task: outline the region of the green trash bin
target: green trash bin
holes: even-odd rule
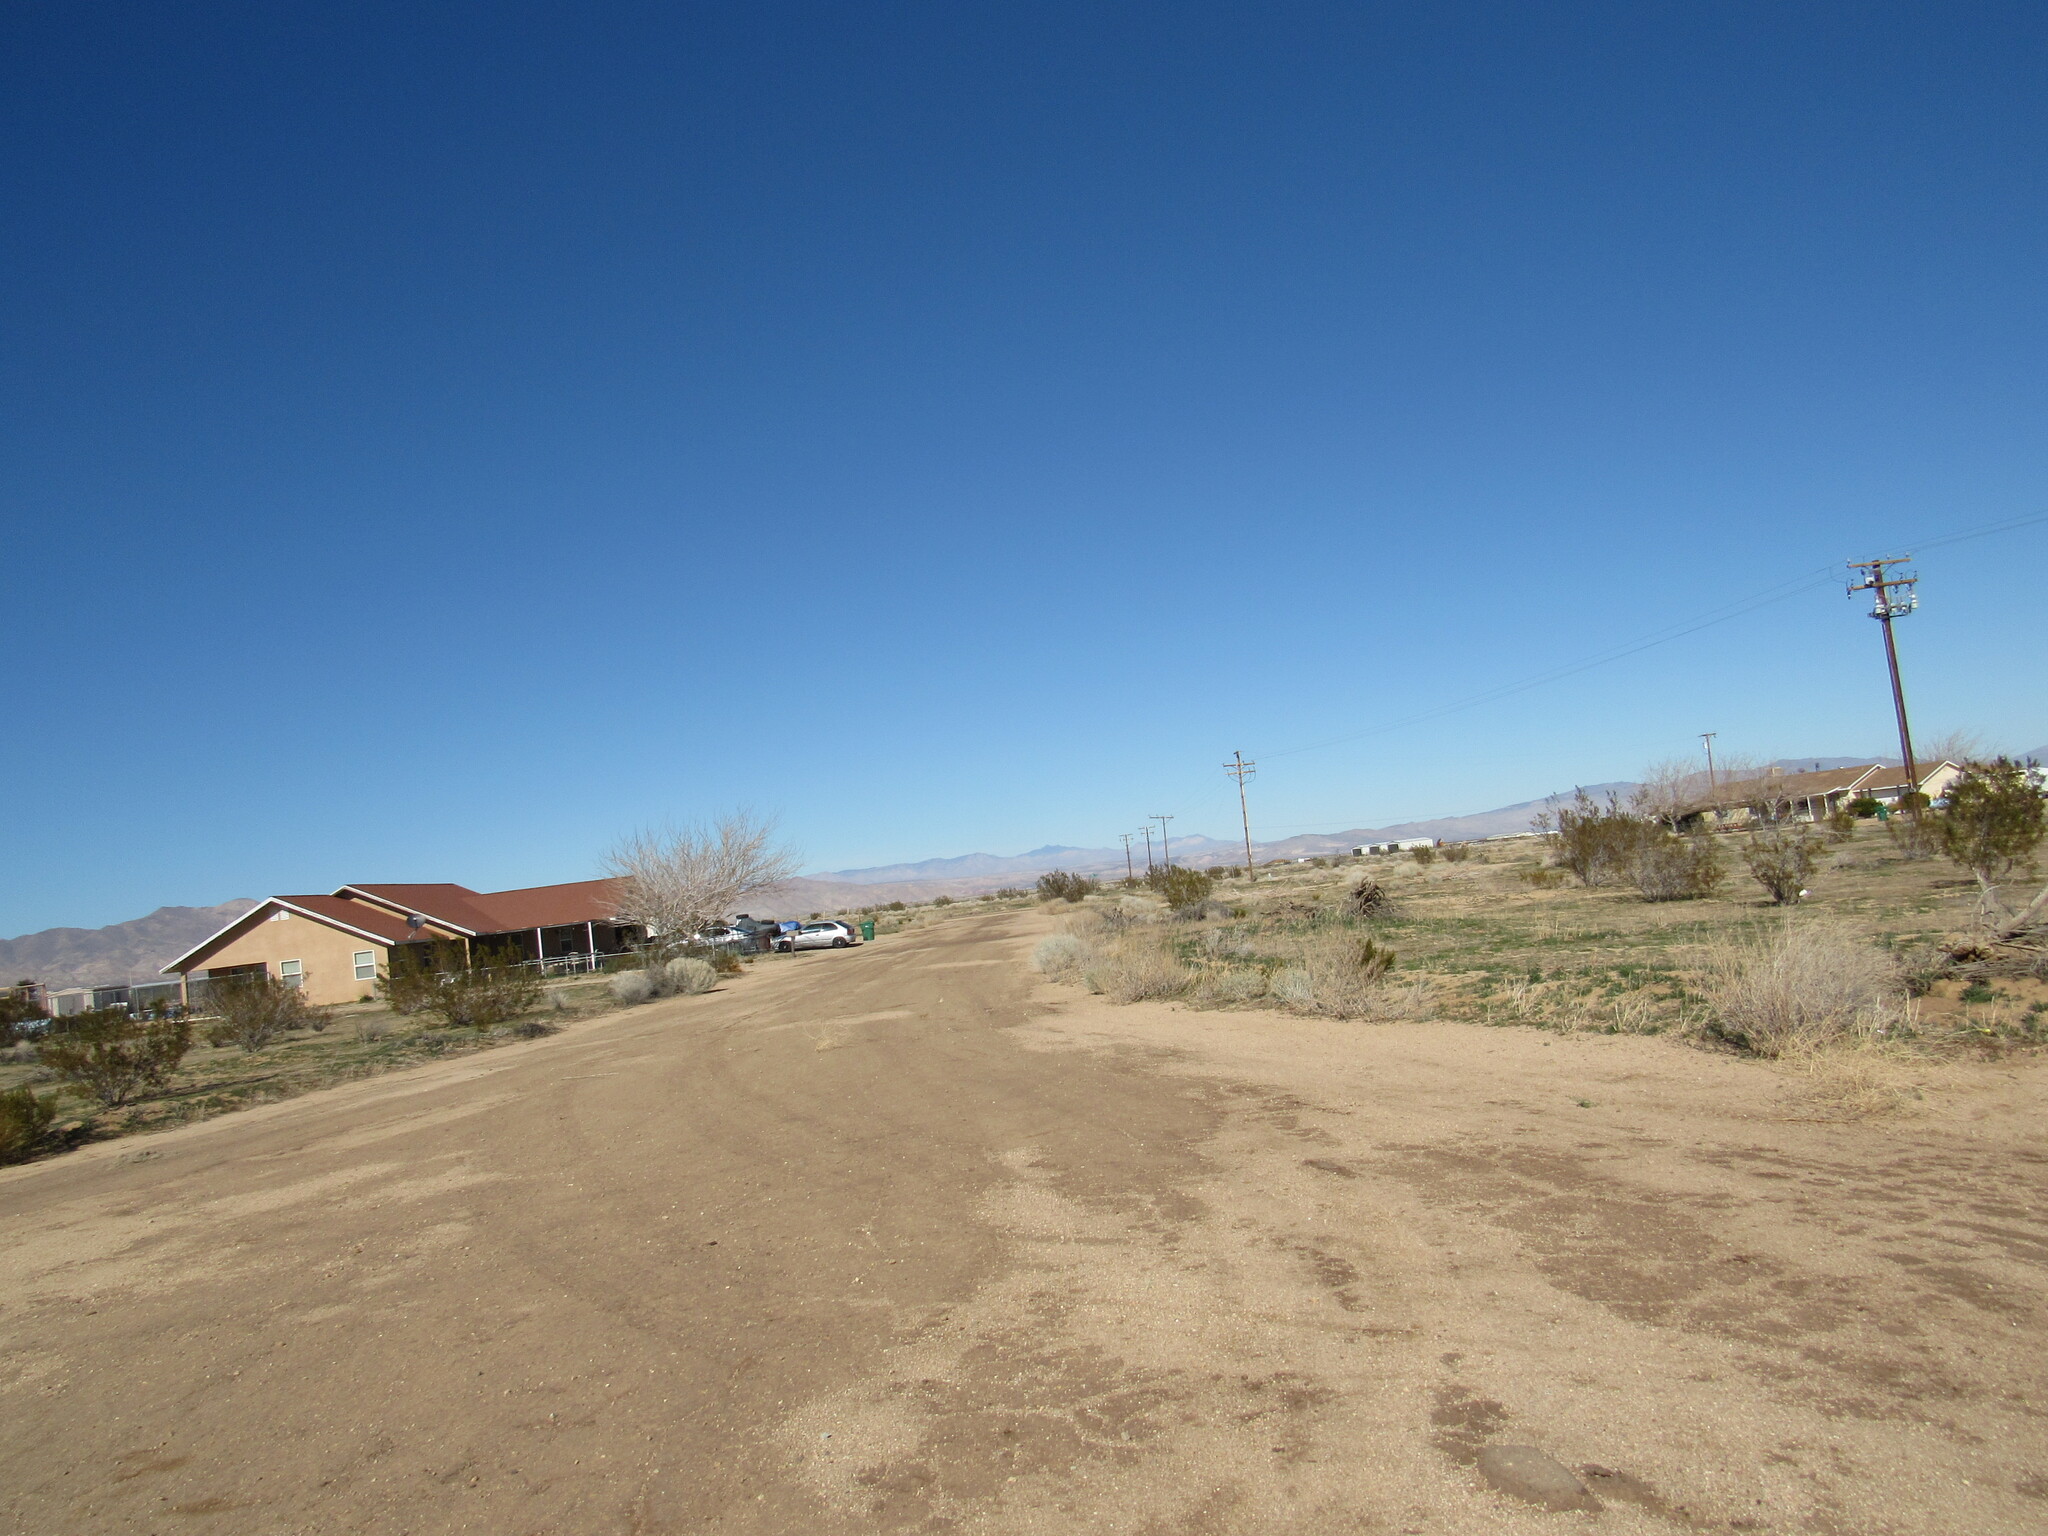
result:
[[[875,937],[876,923],[872,920],[862,920],[859,925],[860,936],[863,941],[872,941]]]

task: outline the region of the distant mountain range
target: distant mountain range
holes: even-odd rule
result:
[[[124,983],[159,979],[159,968],[252,909],[257,903],[250,899],[238,899],[207,907],[165,906],[147,916],[97,929],[55,928],[0,942],[0,986],[31,978],[49,987]]]
[[[973,896],[1009,886],[1027,886],[1055,867],[1096,876],[1121,875],[1125,868],[1124,849],[1049,844],[1012,856],[978,853],[797,877],[755,900],[756,916],[798,916],[901,901]],[[160,967],[252,908],[257,903],[245,898],[207,907],[163,907],[145,917],[99,929],[56,928],[0,942],[0,986],[29,977],[50,986],[122,983],[156,978]],[[1572,794],[1564,792],[1483,812],[1253,843],[1253,855],[1259,862],[1342,853],[1362,843],[1417,837],[1459,841],[1527,832],[1532,819],[1547,806]],[[1193,833],[1171,839],[1175,862],[1197,867],[1241,862],[1243,842]],[[1791,772],[1877,762],[1897,764],[1894,757],[1788,757],[1772,765]],[[1617,782],[1583,786],[1598,798],[1612,792],[1625,798],[1637,785]],[[2048,745],[2021,755],[2048,762]]]

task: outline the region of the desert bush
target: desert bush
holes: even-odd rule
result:
[[[1564,871],[1543,868],[1539,866],[1517,870],[1516,877],[1536,889],[1553,889],[1563,884]]]
[[[932,899],[931,905],[935,907],[943,907],[953,905],[953,898],[947,895],[942,894]]]
[[[1097,952],[1089,958],[1081,974],[1088,986],[1115,1004],[1177,996],[1186,991],[1194,978],[1189,968],[1169,951],[1156,944],[1132,940]]]
[[[209,1044],[218,1047],[232,1044],[251,1054],[292,1030],[302,1028],[325,1029],[328,1019],[327,1011],[309,1006],[301,990],[266,974],[249,974],[226,978],[208,985],[211,1008],[217,1016],[205,1032]]]
[[[887,906],[883,910],[894,912],[902,912],[907,910],[906,903],[900,900],[893,900],[885,905]]]
[[[0,1164],[18,1163],[32,1157],[41,1145],[56,1114],[55,1096],[39,1096],[25,1085],[0,1093]]]
[[[1432,846],[1424,845],[1409,850],[1411,858],[1418,866],[1427,866],[1433,863],[1437,857],[1437,850]]]
[[[1710,1012],[1703,1033],[1756,1055],[1769,1058],[1882,1036],[1899,1021],[1904,989],[1894,960],[1845,930],[1818,922],[1787,922],[1750,938],[1726,943],[1709,952],[1702,986]]]
[[[637,1004],[651,1000],[657,993],[651,974],[643,970],[620,973],[612,978],[608,984],[608,989],[615,1000],[624,1004]]]
[[[1941,849],[1937,834],[1929,819],[1924,818],[1894,817],[1886,825],[1887,835],[1895,851],[1906,861],[1919,861],[1933,858]]]
[[[1098,889],[1097,884],[1083,876],[1056,869],[1041,876],[1037,882],[1037,893],[1040,899],[1046,901],[1063,900],[1070,903],[1078,903]]]
[[[1177,912],[1196,907],[1207,900],[1214,886],[1214,879],[1205,871],[1177,866],[1168,866],[1148,873],[1146,884],[1155,891]]]
[[[1293,1011],[1339,1019],[1356,1019],[1372,1013],[1380,987],[1396,962],[1394,952],[1344,929],[1333,928],[1314,934],[1301,943],[1289,963],[1270,982],[1272,994]]]
[[[1385,889],[1369,877],[1362,877],[1348,892],[1343,903],[1343,910],[1353,916],[1375,920],[1383,920],[1394,916],[1394,904]]]
[[[1464,862],[1473,855],[1470,845],[1453,843],[1436,850],[1446,862],[1457,863]]]
[[[1577,792],[1572,805],[1558,810],[1550,837],[1557,863],[1575,875],[1585,887],[1623,884],[1635,878],[1639,857],[1646,845],[1670,836],[1658,823],[1624,809],[1612,793],[1604,805],[1595,801],[1582,789]]]
[[[1966,762],[1962,775],[1949,791],[1947,808],[1933,823],[1933,835],[1944,856],[1976,877],[1988,905],[1998,884],[2033,861],[2048,831],[2048,801],[2042,794],[2042,777],[2036,765],[2000,756],[1988,762]]]
[[[1830,841],[1837,844],[1848,841],[1854,834],[1857,817],[1844,805],[1829,813],[1826,819],[1827,835]]]
[[[1263,970],[1247,967],[1231,967],[1203,973],[1197,980],[1191,999],[1200,1007],[1224,1007],[1254,1003],[1267,998],[1270,989],[1268,980]]]
[[[460,943],[437,944],[425,955],[395,951],[391,963],[377,985],[393,1012],[434,1015],[450,1028],[484,1029],[509,1020],[539,1004],[546,985],[536,969],[519,963],[518,952],[509,950],[466,952]]]
[[[160,1090],[190,1050],[193,1030],[188,1020],[136,1020],[119,1007],[78,1014],[64,1021],[65,1029],[42,1042],[36,1052],[39,1063],[65,1081],[74,1084],[106,1108],[120,1107],[146,1092]]]
[[[1822,850],[1822,843],[1802,828],[1783,826],[1756,833],[1744,852],[1745,862],[1752,876],[1769,894],[1774,904],[1785,906],[1797,905],[1803,897]]]
[[[1645,823],[1649,834],[1638,841],[1630,868],[1630,878],[1647,901],[1691,900],[1710,895],[1726,875],[1717,847],[1705,837],[1682,837],[1664,831],[1661,827]]]
[[[1049,936],[1041,941],[1034,950],[1032,960],[1033,967],[1052,980],[1066,979],[1078,973],[1084,964],[1089,952],[1088,948],[1078,936],[1070,933],[1061,933]]]
[[[1851,800],[1844,808],[1854,819],[1874,819],[1882,808],[1881,802],[1869,795],[1864,795]]]
[[[715,967],[706,960],[692,956],[683,956],[671,960],[662,968],[666,983],[665,991],[670,994],[695,995],[707,992],[716,985],[719,973]]]

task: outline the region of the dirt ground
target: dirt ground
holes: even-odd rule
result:
[[[2031,1059],[1946,1069],[1912,1119],[1822,1120],[1785,1071],[1656,1039],[1447,1024],[1351,1024],[1150,1004],[1119,1009],[1037,980],[1023,962],[1047,918],[999,912],[758,971],[718,992],[611,1015],[560,1034],[0,1173],[0,1505],[8,1530],[41,1533],[961,1533],[1605,1532],[2030,1533],[2048,1528],[2046,1076]],[[1490,1490],[1473,1466],[1482,1445],[1533,1444],[1582,1472],[1603,1513],[1554,1513]]]

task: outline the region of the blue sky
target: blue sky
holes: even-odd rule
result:
[[[1893,733],[1875,626],[1828,583],[1629,657],[1481,705],[1413,719],[1869,554],[2048,512],[2043,66],[2048,12],[2031,5],[1064,5],[77,6],[11,10],[0,72],[7,205],[0,472],[9,560],[4,934],[353,880],[455,880],[481,889],[586,877],[621,831],[745,804],[778,816],[812,869],[1112,838],[1160,811],[1181,831],[1232,832],[1231,749],[1257,759],[1256,835],[1464,812],[1631,773],[1717,729],[1723,750],[1761,755],[1889,751]],[[1918,721],[2018,749],[2048,739],[2038,668],[2044,523],[1932,549],[1902,644]]]

